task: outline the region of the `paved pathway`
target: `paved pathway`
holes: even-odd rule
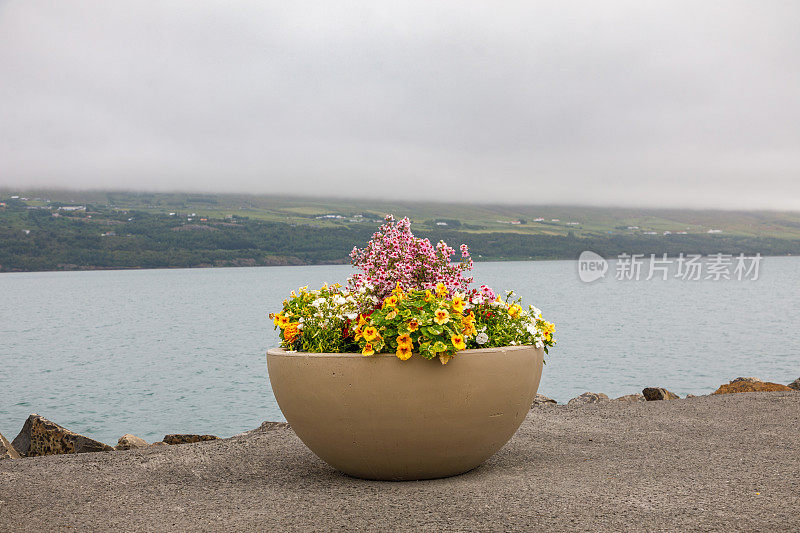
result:
[[[485,465],[469,473],[444,480],[398,483],[362,481],[336,473],[306,450],[290,430],[280,429],[214,442],[122,452],[45,457],[0,461],[0,531],[81,530],[301,530],[604,530],[800,530],[800,393],[753,393],[634,404],[614,403],[581,407],[535,407],[511,442]]]

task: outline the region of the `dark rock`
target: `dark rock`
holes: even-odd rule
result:
[[[118,439],[118,444],[115,449],[119,451],[133,449],[145,447],[149,446],[146,441],[134,435],[130,434],[126,434]]]
[[[644,389],[643,389],[642,393],[647,401],[670,400],[679,399],[679,396],[671,392],[664,388],[649,387]]]
[[[793,389],[785,385],[775,383],[758,381],[747,381],[735,380],[727,384],[721,386],[712,394],[723,394],[736,393],[757,392],[786,391],[793,391]]]
[[[800,391],[800,378],[797,379],[788,385],[788,387],[792,388],[792,389]]]
[[[12,443],[21,456],[29,457],[46,455],[108,451],[114,451],[112,447],[100,442],[73,432],[37,414],[32,414],[27,419],[22,429]]]
[[[219,437],[211,435],[183,434],[171,434],[165,436],[163,440],[166,444],[173,445],[202,442],[220,439]]]
[[[607,395],[603,393],[599,393],[585,392],[579,396],[568,401],[567,406],[581,405],[603,403],[610,401],[610,399]]]
[[[761,383],[764,381],[760,379],[755,377],[738,377],[729,382],[732,383],[744,382],[751,383]]]
[[[692,394],[688,394],[685,397],[686,399],[691,398],[697,397],[696,396]]]
[[[10,442],[0,433],[0,460],[7,459],[16,459],[20,458],[20,455]]]
[[[162,441],[158,441],[151,444],[151,446],[167,446],[167,443],[166,443]]]
[[[613,400],[615,401],[624,402],[644,402],[646,401],[645,397],[641,394],[630,394],[619,397]]]
[[[541,394],[536,394],[531,407],[546,405],[552,406],[553,405],[557,405],[557,401],[554,400]]]

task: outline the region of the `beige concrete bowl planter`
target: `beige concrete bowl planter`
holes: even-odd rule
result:
[[[369,357],[351,353],[335,354],[288,352],[283,349],[272,349],[267,352],[268,373],[274,394],[285,417],[299,438],[318,456],[333,467],[355,477],[382,480],[414,480],[446,477],[466,472],[480,465],[509,441],[528,413],[540,381],[543,364],[543,350],[527,346],[461,350],[447,365],[417,356],[401,362],[394,354],[379,354]]]

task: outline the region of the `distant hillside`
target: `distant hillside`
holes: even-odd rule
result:
[[[346,263],[353,245],[363,246],[386,213],[411,217],[415,233],[435,240],[444,239],[452,245],[467,243],[477,260],[547,259],[574,258],[586,248],[610,257],[622,253],[755,253],[779,255],[800,253],[800,213],[622,209],[550,206],[476,206],[449,204],[327,200],[234,195],[154,194],[123,192],[0,191],[0,271],[114,268],[142,268]]]

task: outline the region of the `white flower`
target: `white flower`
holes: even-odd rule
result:
[[[317,307],[318,307],[326,302],[326,299],[324,298],[316,298],[311,304],[312,306]]]
[[[339,295],[337,295],[333,297],[333,303],[336,305],[343,305],[346,303],[346,299]]]
[[[480,345],[482,345],[488,342],[489,338],[487,334],[485,332],[481,331],[475,338],[476,343]]]
[[[526,328],[527,332],[532,335],[536,335],[537,331],[536,325],[532,323],[530,323]]]
[[[539,349],[543,348],[544,346],[543,342],[540,340],[536,340],[535,345],[536,348]]]
[[[534,306],[530,306],[531,312],[532,315],[538,319],[539,318],[541,318],[541,310],[539,309]]]
[[[302,331],[303,329],[303,323],[301,322],[299,323],[298,324],[297,329]]]
[[[356,320],[358,316],[358,313],[352,313],[345,315],[347,318],[352,321],[352,320]]]
[[[475,295],[471,300],[472,303],[476,305],[480,305],[484,303],[484,298],[480,295]]]

